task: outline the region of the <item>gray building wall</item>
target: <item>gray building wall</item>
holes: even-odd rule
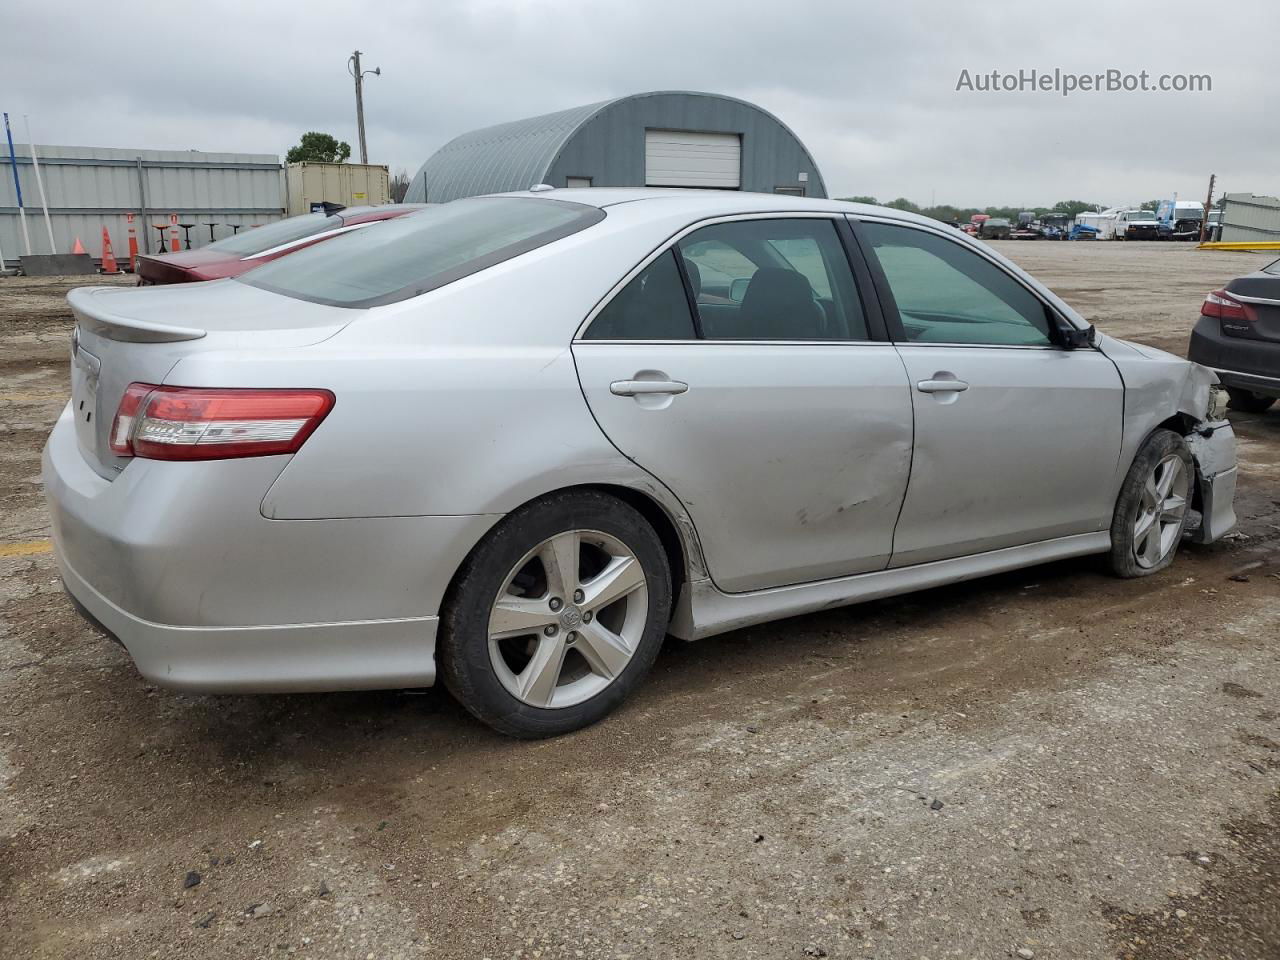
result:
[[[776,187],[805,187],[806,196],[826,198],[825,185],[813,159],[798,138],[776,118],[752,104],[730,98],[704,94],[678,93],[640,95],[615,101],[592,116],[570,138],[549,167],[544,182],[563,188],[567,176],[591,176],[596,187],[645,185],[645,130],[651,129],[740,134],[742,141],[741,191],[772,193]],[[799,181],[800,172],[808,173],[808,183]]]
[[[1229,193],[1224,196],[1221,242],[1280,242],[1280,199],[1270,196],[1261,196],[1245,193]]]
[[[566,177],[592,177],[593,186],[643,186],[645,182],[645,129],[741,134],[742,140],[741,190],[773,193],[777,187],[804,187],[807,197],[827,197],[825,183],[810,153],[780,120],[753,104],[722,95],[690,92],[657,92],[640,94],[502,124],[461,135],[432,155],[413,177],[405,202],[445,202],[462,197],[524,189],[542,181],[563,188]],[[806,173],[809,181],[802,184],[799,174]]]
[[[214,153],[36,145],[36,150],[50,210],[56,251],[50,251],[35,175],[27,145],[14,145],[33,254],[68,253],[77,237],[94,258],[100,257],[103,225],[109,229],[116,258],[122,261],[128,254],[126,213],[134,213],[140,252],[157,249],[158,232],[149,225],[168,222],[172,213],[182,222],[200,225],[190,232],[194,247],[209,243],[208,221],[219,223],[214,235],[219,239],[231,233],[230,223],[245,227],[281,219],[286,204],[280,159],[273,155]],[[7,145],[0,145],[0,247],[10,266],[26,251],[22,238],[12,171]]]

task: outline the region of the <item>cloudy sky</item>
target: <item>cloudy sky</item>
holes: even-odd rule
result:
[[[1172,194],[1201,198],[1211,171],[1228,191],[1280,192],[1280,87],[1275,78],[1280,2],[1253,0],[1216,4],[1178,0],[1007,0],[814,0],[767,4],[753,0],[538,2],[531,0],[385,0],[376,4],[322,0],[134,0],[124,5],[86,0],[15,4],[0,4],[0,106],[18,122],[28,113],[37,143],[282,153],[307,129],[324,130],[356,145],[353,92],[345,61],[357,45],[383,73],[367,82],[366,107],[370,160],[413,172],[437,147],[468,129],[646,90],[681,89],[726,93],[757,103],[781,117],[810,147],[834,196],[863,195],[982,206],[1050,204],[1062,198],[1124,204]],[[956,90],[962,72],[1072,71],[1210,74],[1209,92],[982,93]]]

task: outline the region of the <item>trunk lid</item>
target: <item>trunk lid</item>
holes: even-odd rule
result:
[[[200,249],[167,254],[138,256],[135,272],[143,283],[165,284],[197,281],[206,278],[202,273],[207,273],[212,268],[216,277],[221,273],[224,266],[238,264],[239,258],[216,250]]]
[[[1280,275],[1263,271],[1237,278],[1228,283],[1225,290],[1245,306],[1246,312],[1253,319],[1243,322],[1222,320],[1222,329],[1225,335],[1243,338],[1276,342],[1280,342]]]
[[[359,311],[294,300],[231,280],[142,288],[98,287],[76,288],[67,297],[77,323],[72,336],[72,404],[80,451],[92,468],[104,478],[113,479],[130,460],[113,455],[109,442],[111,424],[125,390],[133,382],[162,384],[179,360],[199,352],[225,350],[275,350],[302,347],[327,339],[359,315]]]

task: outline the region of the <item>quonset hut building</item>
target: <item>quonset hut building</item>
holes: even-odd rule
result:
[[[636,94],[476,130],[457,137],[431,156],[413,177],[404,202],[446,202],[468,196],[522,190],[543,182],[555,187],[680,187],[777,193],[826,198],[825,184],[809,151],[783,122],[757,105],[723,95],[688,92],[655,92]]]

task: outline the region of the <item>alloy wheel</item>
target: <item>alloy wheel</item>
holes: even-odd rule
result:
[[[1155,567],[1177,547],[1188,502],[1190,479],[1185,463],[1179,455],[1169,455],[1160,460],[1145,481],[1134,526],[1133,551],[1135,562],[1144,569]]]
[[[489,655],[495,672],[506,691],[523,703],[540,708],[570,707],[599,694],[625,670],[640,643],[648,617],[648,593],[645,573],[634,552],[614,536],[593,530],[570,530],[548,538],[526,554],[509,573],[492,605],[488,626]]]

